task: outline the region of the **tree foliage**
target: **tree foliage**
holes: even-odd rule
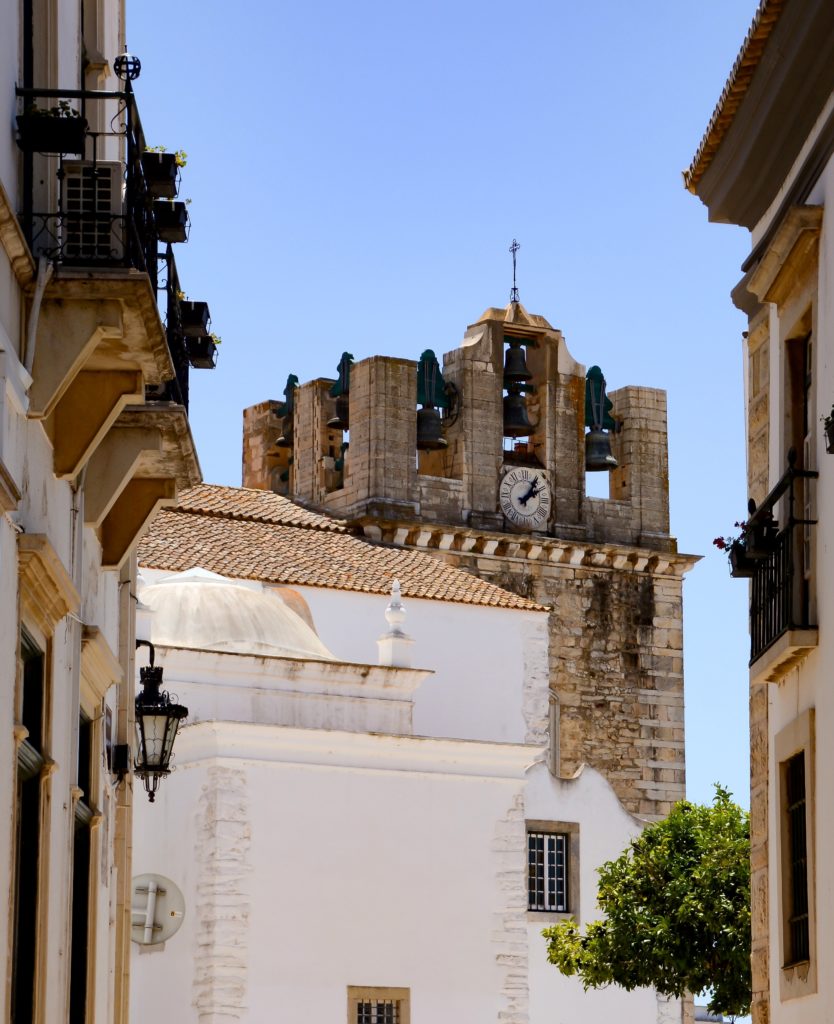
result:
[[[749,1012],[751,997],[750,926],[749,815],[731,800],[730,793],[717,785],[712,806],[680,801],[665,820],[649,825],[618,858],[599,867],[598,905],[606,917],[587,925],[583,934],[573,920],[543,930],[548,943],[548,959],[565,975],[579,975],[586,989],[616,984],[628,990],[649,985],[668,997],[713,990],[709,1005],[711,1012],[739,1015]]]

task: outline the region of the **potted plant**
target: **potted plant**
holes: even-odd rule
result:
[[[88,126],[87,121],[65,100],[61,100],[58,105],[47,109],[31,106],[21,115],[17,115],[18,137],[18,144],[24,152],[39,152],[47,154],[61,154],[84,155],[85,139]]]
[[[738,537],[715,537],[713,543],[718,549],[727,553],[731,578],[750,578],[754,575],[755,562],[749,555],[745,537],[746,523],[735,522],[735,526],[742,530]]]
[[[217,347],[221,342],[221,338],[215,334],[207,334],[200,337],[187,337],[187,346],[190,365],[194,368],[214,369],[216,365],[217,355]]]
[[[141,157],[141,163],[147,189],[153,198],[174,199],[177,194],[179,186],[179,170],[186,165],[187,155],[184,151],[166,152],[163,146],[147,148]]]
[[[188,337],[199,338],[209,334],[208,327],[210,317],[209,308],[206,302],[183,300],[180,304],[180,314],[183,333]]]
[[[153,204],[153,212],[157,235],[161,241],[168,243],[186,242],[188,234],[189,220],[186,202],[166,199],[156,199]]]

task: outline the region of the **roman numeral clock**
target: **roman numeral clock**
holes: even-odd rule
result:
[[[501,481],[499,489],[499,498],[501,510],[507,523],[518,530],[546,530],[552,507],[552,498],[545,471],[524,467],[513,467],[506,471]]]

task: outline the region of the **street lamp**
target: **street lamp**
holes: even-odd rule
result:
[[[170,760],[180,721],[187,716],[189,709],[172,701],[168,692],[162,690],[163,668],[154,666],[155,650],[149,641],[137,641],[137,646],[148,646],[150,650],[150,666],[140,668],[140,679],[142,690],[135,699],[135,721],[137,741],[134,774],[142,779],[150,801],[154,801],[156,792],[162,779],[170,773]]]

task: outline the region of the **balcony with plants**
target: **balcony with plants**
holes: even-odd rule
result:
[[[22,153],[20,224],[34,258],[48,259],[59,276],[70,277],[77,271],[111,276],[120,269],[147,275],[164,327],[173,372],[168,379],[153,379],[165,374],[148,374],[148,400],[165,400],[188,406],[188,367],[214,367],[217,348],[207,328],[203,334],[183,333],[179,307],[181,292],[174,251],[176,245],[186,242],[190,233],[189,202],[179,197],[181,171],[187,155],[148,145],[130,79],[122,89],[111,91],[35,89],[18,89],[17,143]],[[213,358],[191,358],[198,348],[212,353]]]
[[[185,154],[147,145],[130,75],[120,75],[119,66],[136,60],[124,54],[113,63],[123,87],[113,91],[18,88],[17,144],[20,150],[18,223],[37,265],[37,279],[32,281],[26,363],[33,379],[28,398],[28,418],[42,421],[53,450],[53,468],[57,477],[74,481],[86,466],[85,522],[99,533],[104,568],[120,568],[155,509],[175,501],[178,489],[199,483],[200,472],[188,419],[190,368],[214,368],[219,338],[211,332],[208,304],[185,299],[173,251],[189,236],[188,203],[178,197]]]
[[[812,610],[812,530],[817,521],[810,516],[810,486],[819,473],[798,467],[795,449],[790,449],[787,469],[759,507],[751,500],[748,506],[748,520],[735,524],[741,531],[736,537],[717,537],[713,543],[727,553],[731,576],[751,580],[750,596],[751,678],[757,681],[776,682],[818,644],[818,633]]]

